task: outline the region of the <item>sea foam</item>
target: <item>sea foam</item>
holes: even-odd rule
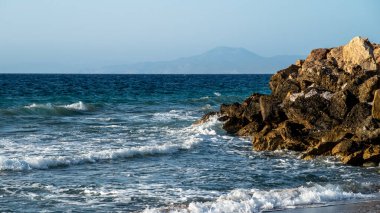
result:
[[[72,156],[32,156],[21,158],[16,158],[0,156],[0,171],[3,170],[19,171],[37,169],[47,169],[65,166],[78,165],[88,163],[95,163],[100,161],[147,156],[162,154],[171,154],[182,150],[186,150],[190,149],[199,143],[203,141],[203,136],[208,135],[216,135],[216,132],[211,128],[218,123],[216,116],[201,125],[192,125],[188,127],[180,129],[172,129],[166,130],[168,135],[176,136],[178,140],[161,144],[144,146],[131,147],[115,149],[108,149],[100,151],[94,151],[83,154]]]
[[[300,206],[320,205],[329,202],[334,202],[353,199],[361,199],[374,197],[374,195],[349,192],[342,190],[340,186],[329,184],[324,186],[316,184],[315,185],[306,187],[305,185],[297,188],[283,189],[275,189],[267,191],[255,189],[248,190],[240,189],[236,189],[225,195],[220,196],[214,202],[192,202],[185,208],[174,208],[169,211],[167,209],[146,209],[144,213],[163,212],[173,212],[189,213],[187,212],[201,213],[205,212],[212,213],[246,212],[259,212],[278,209],[293,208]]]

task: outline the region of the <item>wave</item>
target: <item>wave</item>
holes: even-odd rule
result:
[[[1,110],[2,114],[9,115],[74,115],[81,114],[84,112],[93,111],[95,108],[91,105],[83,103],[81,100],[77,102],[65,105],[56,105],[51,103],[41,104],[32,103],[32,104],[24,106],[20,108],[9,109],[5,110]]]
[[[194,125],[181,129],[177,129],[167,130],[169,134],[182,137],[181,140],[176,140],[181,142],[179,143],[168,142],[163,144],[147,146],[133,147],[90,152],[86,154],[71,156],[38,156],[26,157],[21,159],[15,158],[9,158],[0,156],[0,171],[4,170],[13,171],[23,171],[35,169],[46,169],[91,163],[95,163],[100,161],[149,156],[161,154],[170,154],[178,152],[182,150],[187,150],[192,148],[203,140],[202,136],[207,135],[216,135],[216,132],[211,128],[218,122],[216,117],[201,125]]]
[[[164,209],[160,208],[156,209],[146,209],[144,213],[171,212],[182,212],[180,213],[195,212],[200,213],[205,212],[209,213],[236,212],[259,212],[271,210],[277,210],[289,208],[293,208],[303,206],[319,205],[331,202],[345,201],[355,199],[365,199],[374,198],[375,194],[368,194],[356,193],[348,191],[344,191],[340,186],[329,184],[324,186],[317,184],[308,187],[302,186],[297,188],[283,189],[275,189],[267,191],[255,189],[248,190],[240,189],[236,189],[225,195],[221,196],[212,202],[192,202],[185,208],[170,209],[168,212],[168,208]]]
[[[106,150],[98,152],[92,152],[84,155],[76,156],[60,156],[44,157],[40,156],[34,157],[29,157],[22,159],[12,159],[0,157],[0,171],[3,170],[21,171],[35,169],[46,169],[66,166],[77,165],[88,163],[95,163],[99,161],[106,160],[110,160],[124,158],[130,158],[140,156],[152,155],[159,154],[164,154],[176,152],[180,147],[173,145],[160,145],[162,146],[148,147],[149,146],[144,147],[128,148],[113,150]]]

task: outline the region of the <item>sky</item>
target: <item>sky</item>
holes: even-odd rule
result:
[[[60,64],[70,66],[92,67],[148,61],[170,60],[180,57],[195,55],[219,46],[242,47],[263,56],[286,55],[307,55],[313,48],[338,46],[345,44],[353,37],[358,35],[369,38],[373,42],[380,43],[380,1],[372,0],[254,0],[127,0],[0,0],[0,67],[22,64]]]

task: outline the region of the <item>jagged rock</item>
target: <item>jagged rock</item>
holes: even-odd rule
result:
[[[210,118],[214,116],[218,116],[219,114],[219,112],[210,112],[202,116],[202,118],[194,122],[193,124],[198,125],[202,124],[210,120]]]
[[[270,96],[261,96],[259,100],[261,114],[264,122],[279,122],[285,119],[284,114],[281,108],[280,107],[280,103],[281,103],[276,97]]]
[[[380,59],[380,45],[376,44],[373,44],[374,48],[374,51],[373,52],[375,61],[378,65],[378,69],[379,69]]]
[[[289,67],[278,72],[272,76],[269,84],[272,95],[253,94],[240,104],[236,103],[228,105],[223,104],[220,109],[219,120],[225,121],[223,127],[228,133],[243,136],[251,136],[254,149],[259,150],[268,150],[285,149],[305,152],[302,159],[310,159],[318,155],[339,155],[343,163],[354,165],[379,165],[380,159],[380,44],[372,44],[366,39],[355,37],[346,45],[334,48],[323,48],[312,50],[306,60],[299,60]],[[212,114],[204,116],[201,120],[207,120]]]
[[[263,95],[256,93],[252,95],[247,99],[244,102],[246,106],[244,109],[242,116],[243,117],[249,121],[252,122],[262,122],[262,119],[261,114],[259,101],[261,96]]]
[[[259,132],[263,127],[263,123],[258,121],[252,121],[240,129],[238,130],[236,134],[239,136],[250,136]]]
[[[358,151],[351,154],[347,156],[344,156],[342,159],[342,161],[343,163],[352,165],[359,166],[363,165],[364,160],[363,159],[363,151],[361,150],[362,151]]]
[[[380,88],[379,76],[375,75],[364,82],[359,88],[359,98],[360,102],[368,102],[373,100],[375,90]]]
[[[241,119],[234,117],[230,117],[223,125],[223,129],[227,131],[227,133],[233,134],[237,133],[240,129],[247,125],[247,121],[243,120],[245,119]]]
[[[364,151],[363,158],[365,161],[369,161],[374,162],[378,164],[380,160],[380,145],[372,145],[369,147]]]
[[[354,129],[362,124],[367,117],[371,115],[371,107],[369,104],[365,103],[358,103],[353,107],[346,117],[342,125],[348,128],[353,129]]]
[[[233,103],[233,104],[226,105],[228,104],[222,104],[220,108],[220,113],[223,115],[227,115],[229,117],[236,117],[240,118],[243,111],[241,104],[237,103]]]
[[[352,153],[358,150],[359,149],[359,145],[357,143],[350,139],[345,139],[347,140],[343,140],[334,146],[331,152],[332,155],[336,155],[347,156],[351,153]]]
[[[321,138],[321,143],[333,142],[334,143],[338,142],[344,139],[348,139],[352,137],[353,135],[353,134],[344,129],[336,128],[328,132],[323,136]]]
[[[375,91],[374,96],[374,97],[372,105],[372,117],[376,119],[380,120],[380,89],[379,89]]]
[[[305,94],[293,94],[293,96],[288,97],[289,101],[284,102],[284,106],[283,108],[286,115],[291,121],[302,124],[308,128],[331,129],[335,125],[336,121],[328,115],[328,108],[331,102],[319,92],[316,90],[311,90]]]
[[[300,66],[295,65],[291,65],[291,66],[278,72],[272,76],[270,81],[269,84],[270,88],[274,94],[276,91],[277,90],[280,88],[284,81],[290,78],[295,78],[297,74],[300,67]]]
[[[377,70],[377,65],[374,58],[373,52],[373,48],[372,44],[367,40],[369,39],[364,39],[360,37],[354,37],[348,44],[343,47],[343,60],[345,69],[350,73],[353,73],[359,69],[360,70]]]
[[[329,109],[330,115],[331,116],[336,119],[343,120],[347,114],[357,102],[357,101],[354,95],[347,90],[343,90],[345,91],[340,91],[333,94],[332,95],[330,101]]]

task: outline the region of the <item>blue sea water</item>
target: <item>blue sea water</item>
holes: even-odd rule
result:
[[[95,212],[252,212],[318,205],[322,205],[371,199],[378,199],[380,186],[378,168],[362,168],[343,165],[334,159],[324,157],[309,161],[299,160],[299,154],[287,151],[269,152],[257,152],[252,150],[249,139],[230,136],[221,128],[222,124],[215,116],[209,122],[199,125],[192,124],[208,111],[218,110],[221,103],[240,102],[253,92],[270,93],[268,86],[270,75],[78,75],[0,74],[0,212]]]

